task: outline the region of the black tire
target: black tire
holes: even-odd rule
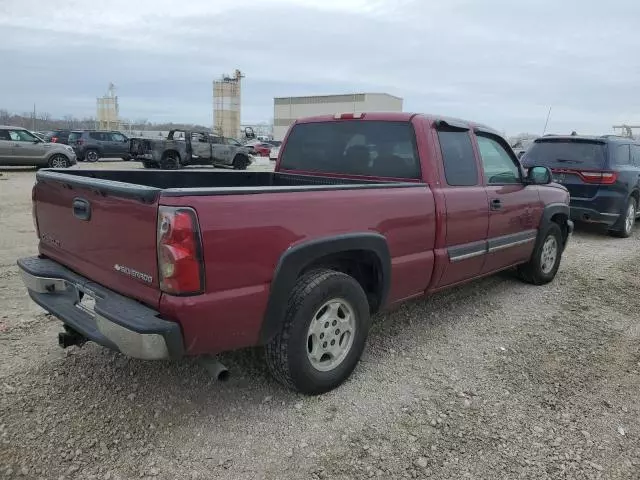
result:
[[[143,162],[142,160],[143,167],[147,169],[152,168],[156,168],[156,167],[155,163],[148,161],[144,160]]]
[[[628,238],[633,232],[635,224],[638,206],[637,201],[634,197],[630,197],[625,205],[624,209],[621,213],[619,220],[616,223],[609,231],[610,235],[620,238]],[[630,222],[626,222],[629,216]]]
[[[366,295],[359,283],[353,278],[340,272],[323,269],[313,271],[301,277],[297,282],[290,296],[281,331],[276,336],[265,348],[266,362],[273,377],[287,387],[305,394],[315,395],[327,392],[339,386],[348,378],[356,366],[364,349],[370,326],[369,306]],[[350,348],[346,349],[343,359],[332,369],[325,371],[318,370],[312,363],[308,354],[310,324],[319,313],[319,309],[326,303],[334,299],[347,302],[353,312],[355,328]]]
[[[249,164],[249,160],[246,156],[240,155],[236,155],[234,158],[232,165],[234,170],[246,170]]]
[[[84,157],[87,162],[96,162],[99,160],[100,156],[99,152],[97,150],[93,149],[87,149],[85,153]]]
[[[172,152],[167,152],[162,158],[160,165],[160,169],[171,170],[176,170],[181,168],[180,159],[176,153]]]
[[[71,165],[69,160],[65,155],[61,154],[55,154],[49,159],[48,164],[49,168],[67,168]]]
[[[123,161],[129,161],[133,158],[129,155],[128,155],[121,157]]]
[[[555,277],[560,264],[564,246],[563,234],[559,225],[551,221],[544,229],[539,232],[535,247],[529,262],[518,267],[518,275],[525,282],[536,285],[542,285],[551,282]],[[545,245],[550,238],[555,239],[556,254],[551,269],[545,268],[546,264],[543,259]]]

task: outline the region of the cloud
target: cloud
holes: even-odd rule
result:
[[[104,93],[110,80],[117,84],[122,116],[157,121],[175,120],[212,124],[212,80],[239,67],[243,72],[243,121],[263,121],[272,117],[274,96],[383,91],[405,98],[405,110],[446,114],[476,120],[512,134],[524,131],[540,132],[549,106],[553,106],[549,130],[610,133],[612,123],[640,122],[640,101],[636,91],[640,81],[640,70],[634,56],[640,46],[634,19],[640,18],[640,3],[630,0],[613,0],[605,10],[595,0],[518,2],[504,0],[429,2],[422,0],[238,0],[234,2],[195,0],[177,3],[171,0],[112,1],[104,6],[75,0],[46,3],[36,0],[4,0],[0,5],[0,63],[7,74],[0,75],[1,107],[23,112],[36,103],[40,110],[56,114],[95,115],[95,98]]]

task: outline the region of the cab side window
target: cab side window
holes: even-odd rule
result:
[[[640,145],[631,145],[631,153],[632,165],[636,167],[640,167]]]
[[[485,177],[487,184],[492,185],[517,184],[521,183],[521,176],[520,169],[506,149],[497,141],[487,136],[478,135],[477,140],[482,162]]]
[[[619,166],[630,165],[630,145],[620,145],[615,148],[614,155],[614,159],[615,165]]]
[[[445,173],[446,182],[450,186],[474,186],[478,184],[478,175],[477,166],[470,136],[468,131],[458,131],[438,130],[438,135]]]

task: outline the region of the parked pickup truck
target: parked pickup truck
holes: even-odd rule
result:
[[[401,302],[514,267],[522,279],[537,286],[553,280],[574,225],[569,219],[569,193],[563,186],[552,183],[549,169],[532,165],[525,174],[505,140],[495,131],[478,124],[441,117],[400,113],[370,113],[316,117],[296,121],[287,134],[274,172],[228,172],[125,170],[40,170],[33,191],[33,213],[39,241],[39,255],[17,261],[31,298],[65,324],[59,342],[64,346],[90,340],[138,359],[160,359],[209,354],[262,344],[270,371],[281,383],[309,395],[332,390],[351,375],[364,349],[372,314]]]
[[[133,158],[142,162],[145,168],[176,169],[189,165],[207,165],[232,167],[237,170],[245,170],[251,163],[250,149],[242,146],[237,140],[216,136],[206,132],[171,130],[166,139],[151,139],[138,137],[130,139],[129,152]]]

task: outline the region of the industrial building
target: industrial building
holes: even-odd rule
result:
[[[322,96],[288,97],[274,97],[274,120],[273,135],[275,140],[282,140],[291,124],[297,119],[310,116],[340,113],[377,112],[402,112],[403,99],[386,93],[360,93],[358,94],[326,95]]]

